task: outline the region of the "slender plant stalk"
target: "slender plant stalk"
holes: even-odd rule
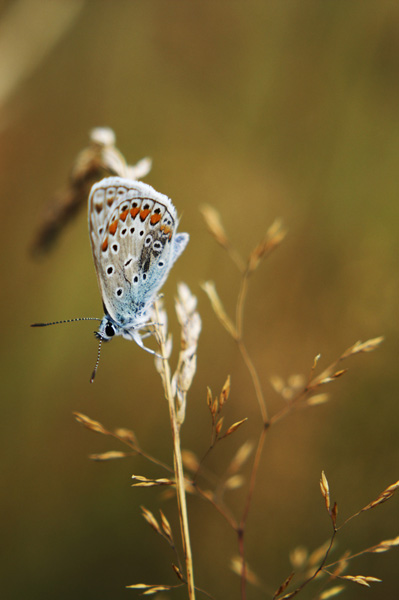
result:
[[[251,377],[254,387],[263,422],[263,427],[259,438],[256,452],[251,472],[249,487],[241,519],[240,524],[237,530],[239,551],[242,563],[241,574],[241,599],[246,600],[246,573],[245,550],[244,542],[246,523],[252,500],[255,488],[256,480],[267,431],[270,424],[267,408],[260,381],[257,371],[243,341],[243,319],[245,302],[248,290],[248,281],[250,273],[247,267],[242,274],[241,283],[237,299],[236,312],[236,324],[237,336],[236,341],[242,357]]]
[[[174,462],[176,482],[176,489],[180,524],[184,555],[185,557],[188,594],[190,600],[195,600],[194,574],[189,529],[184,479],[183,463],[181,454],[180,433],[180,426],[177,421],[175,405],[171,387],[171,373],[167,357],[162,359],[163,367],[162,376],[165,395],[168,403],[174,449]],[[158,330],[158,338],[161,354],[164,358],[166,355],[166,350],[162,333]]]
[[[249,355],[243,340],[243,321],[244,307],[248,289],[248,280],[250,273],[247,268],[243,273],[237,300],[236,311],[236,322],[237,338],[236,340],[241,354],[251,376],[262,417],[263,422],[266,426],[268,422],[268,413],[258,374]]]

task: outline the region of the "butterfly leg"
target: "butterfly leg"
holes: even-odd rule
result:
[[[145,346],[142,340],[143,337],[147,337],[147,334],[145,334],[142,337],[138,330],[131,332],[132,339],[137,343],[138,347],[139,346],[144,350],[153,355],[161,359],[165,358],[164,357],[153,350]],[[149,336],[151,333],[150,331]]]

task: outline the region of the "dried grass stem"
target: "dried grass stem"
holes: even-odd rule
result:
[[[167,358],[163,358],[161,375],[166,399],[168,403],[174,451],[174,466],[176,481],[176,491],[181,532],[183,548],[185,558],[188,592],[190,600],[195,600],[195,594],[193,564],[189,530],[183,466],[180,437],[180,426],[177,419],[175,403],[172,391],[171,378],[171,372]],[[165,341],[159,326],[156,326],[156,333],[162,357],[167,357],[167,352],[165,345]],[[158,307],[156,304],[155,309],[157,316],[157,323],[160,322]]]

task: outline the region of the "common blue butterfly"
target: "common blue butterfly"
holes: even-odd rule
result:
[[[94,261],[105,314],[95,335],[101,340],[108,341],[117,334],[127,339],[132,340],[147,351],[154,352],[144,346],[140,332],[148,323],[150,310],[174,263],[184,250],[189,240],[188,233],[177,233],[178,220],[175,208],[168,197],[156,191],[150,186],[141,182],[119,177],[108,177],[92,186],[88,204],[89,231]]]
[[[148,330],[142,335],[141,331],[150,325],[150,312],[159,291],[166,280],[174,263],[184,250],[189,240],[188,233],[177,233],[177,214],[171,200],[148,185],[136,180],[114,176],[106,178],[93,185],[90,192],[88,204],[89,233],[94,261],[105,314],[102,319],[88,318],[71,319],[49,323],[36,323],[31,326],[40,327],[60,323],[85,320],[102,321],[95,335],[100,341],[97,361],[91,378],[93,382],[99,362],[101,343],[110,340],[116,335],[120,335],[129,340],[134,340],[139,346],[152,354],[157,354],[143,344],[143,338],[151,334]]]

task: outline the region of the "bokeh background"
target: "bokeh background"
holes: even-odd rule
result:
[[[1,434],[2,596],[8,600],[53,598],[118,599],[137,595],[123,586],[139,582],[174,583],[169,550],[141,518],[139,506],[164,510],[178,534],[175,503],[154,490],[131,489],[131,475],[164,476],[141,458],[100,464],[87,460],[88,453],[123,448],[76,425],[71,412],[81,411],[111,427],[133,428],[145,450],[171,463],[167,408],[151,357],[120,338],[104,348],[96,383],[88,384],[97,349],[90,322],[33,331],[30,322],[103,315],[88,239],[85,210],[67,230],[51,254],[36,262],[27,252],[49,200],[64,185],[76,154],[87,145],[89,131],[100,124],[114,128],[118,146],[130,163],[151,155],[154,167],[146,181],[172,198],[181,216],[180,230],[189,232],[192,240],[163,288],[172,331],[179,336],[172,303],[178,281],[184,280],[196,295],[203,322],[196,377],[190,395],[182,445],[202,456],[209,442],[209,416],[205,401],[207,384],[217,393],[230,372],[233,390],[225,412],[228,424],[247,416],[249,422],[212,454],[207,467],[222,474],[235,450],[247,439],[257,440],[261,423],[252,385],[234,344],[218,324],[199,282],[214,279],[227,310],[233,315],[239,280],[235,267],[206,231],[198,209],[205,202],[218,208],[232,243],[246,256],[276,217],[281,217],[290,232],[282,247],[261,266],[251,281],[245,321],[245,340],[258,370],[271,412],[283,406],[270,384],[270,377],[306,373],[318,352],[324,367],[355,341],[386,335],[379,351],[352,359],[349,372],[331,387],[331,403],[292,415],[269,432],[248,525],[246,558],[272,591],[290,573],[289,552],[300,544],[314,550],[330,536],[330,526],[318,485],[323,468],[343,519],[362,507],[398,478],[399,448],[398,368],[399,4],[389,1],[163,1],[12,0],[0,2],[0,116],[2,259],[2,423]],[[224,521],[203,501],[188,499],[197,584],[219,598],[239,598],[239,580],[228,568],[236,549],[234,536]],[[355,520],[339,539],[339,553],[348,548],[355,552],[398,534],[398,497]],[[397,549],[387,554],[372,554],[353,562],[347,573],[378,576],[383,582],[368,590],[349,583],[342,598],[397,598]],[[228,498],[236,511],[242,506],[244,492],[237,490]],[[251,587],[248,598],[267,597]],[[303,593],[304,598],[316,597],[316,587]]]

